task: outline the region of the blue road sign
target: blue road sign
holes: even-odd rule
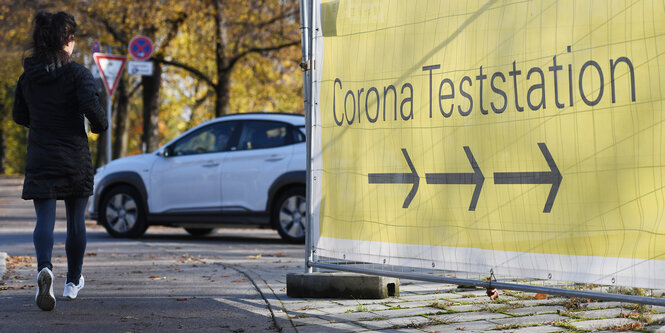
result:
[[[151,57],[153,53],[154,49],[152,40],[147,37],[138,35],[134,37],[130,42],[128,48],[129,53],[131,54],[134,59],[139,60],[145,60]]]
[[[96,53],[100,53],[101,51],[101,45],[99,41],[98,40],[94,40],[92,46],[91,50],[93,54]]]

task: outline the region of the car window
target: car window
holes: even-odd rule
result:
[[[173,147],[173,155],[179,156],[186,155],[210,153],[230,150],[229,143],[237,126],[237,122],[220,122],[200,129],[188,135],[175,143]]]
[[[306,138],[305,131],[305,126],[299,126],[296,128],[297,127],[293,127],[292,132],[293,130],[293,142],[295,143],[304,142]]]
[[[286,145],[292,143],[290,127],[288,124],[284,123],[269,121],[245,121],[243,127],[243,128],[238,141],[238,150],[246,150],[268,148]]]

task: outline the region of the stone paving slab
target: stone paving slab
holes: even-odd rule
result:
[[[570,301],[566,298],[556,297],[549,297],[545,299],[534,299],[520,300],[519,303],[524,306],[526,307],[531,306],[543,305],[560,304],[564,304]]]
[[[557,305],[542,305],[544,306],[523,307],[511,309],[505,312],[514,315],[531,315],[535,314],[556,313],[562,313],[568,311],[565,307]]]
[[[606,308],[608,309],[603,309],[583,311],[579,311],[571,312],[572,315],[587,319],[596,319],[618,317],[623,313],[627,314],[631,312],[627,309],[621,308]]]
[[[431,301],[433,302],[440,299],[453,300],[451,299],[459,300],[464,297],[461,295],[449,293],[443,293],[441,294],[412,294],[400,295],[399,299],[405,301]]]
[[[355,323],[359,325],[371,330],[376,330],[406,328],[415,328],[419,327],[428,323],[434,322],[428,318],[420,316],[413,316],[411,317],[400,317],[388,319],[372,321],[360,321]]]
[[[346,323],[336,323],[328,324],[324,326],[318,325],[304,325],[296,327],[298,333],[326,333],[353,332],[357,332],[366,331],[367,329],[363,327],[356,325],[352,323],[344,322]]]
[[[406,317],[420,315],[436,314],[440,312],[448,312],[441,309],[430,307],[418,307],[416,308],[394,309],[379,311],[374,311],[374,313],[380,316],[385,317],[391,318],[396,317]]]
[[[330,304],[325,307],[317,309],[318,310],[324,313],[324,315],[334,315],[354,312],[357,310],[353,307],[349,307],[337,306],[334,304]]]
[[[359,304],[365,305],[374,304],[378,304],[385,303],[387,299],[394,299],[392,298],[387,298],[385,299],[335,299],[331,300],[342,306],[356,306]]]
[[[432,305],[437,303],[437,301],[412,301],[406,302],[399,299],[391,299],[390,301],[383,303],[385,305],[390,307],[405,308],[423,307],[428,306],[432,306]],[[447,302],[445,301],[438,301],[441,302]]]
[[[307,325],[319,325],[323,326],[327,325],[331,323],[330,320],[323,319],[315,316],[306,316],[298,315],[291,318],[292,323],[296,326]]]
[[[579,330],[595,330],[608,329],[616,327],[625,327],[626,325],[630,325],[638,322],[632,319],[624,318],[612,318],[610,319],[589,320],[569,322],[570,324]]]
[[[659,313],[657,314],[650,314],[650,318],[652,322],[661,322],[665,323],[665,313]]]
[[[582,309],[601,309],[619,307],[626,305],[626,303],[618,302],[590,302],[588,303],[582,303],[581,306]]]
[[[543,325],[545,326],[536,326],[513,329],[510,330],[511,333],[541,333],[558,332],[562,331],[562,328],[560,327],[548,325]]]
[[[490,330],[495,329],[497,325],[493,323],[487,321],[481,320],[476,321],[452,323],[441,325],[435,325],[423,328],[424,331],[429,332],[477,332]]]
[[[655,325],[645,326],[647,327],[643,328],[649,332],[660,333],[665,333],[665,325],[660,325]]]
[[[408,328],[401,328],[399,329],[392,329],[380,330],[380,332],[385,333],[422,333],[423,331],[418,329]]]
[[[514,327],[517,326],[528,326],[538,324],[545,324],[564,320],[568,320],[569,318],[556,314],[542,314],[540,315],[531,315],[519,317],[512,317],[493,319],[486,319],[489,321],[498,325],[499,327],[504,326]]]
[[[504,308],[506,308],[507,305],[503,303],[476,303],[474,304],[456,305],[446,306],[445,308],[452,311],[457,312],[485,311],[490,310],[494,310]]]
[[[484,311],[477,312],[455,313],[428,316],[434,320],[435,319],[443,323],[465,322],[481,320],[490,320],[509,317],[507,315],[499,313],[495,313]]]
[[[318,318],[329,320],[331,322],[355,322],[359,321],[376,319],[382,317],[372,312],[345,312],[345,313],[326,315],[319,316]]]
[[[464,297],[459,299],[455,299],[454,302],[461,304],[472,304],[485,303],[489,303],[490,301],[489,297],[486,295],[482,296],[484,297]]]

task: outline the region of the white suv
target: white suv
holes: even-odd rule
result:
[[[282,238],[290,242],[301,243],[305,240],[306,190],[306,165],[305,120],[302,115],[269,113],[248,113],[224,116],[207,122],[188,131],[152,153],[120,158],[97,170],[94,181],[94,193],[90,200],[89,214],[114,237],[141,237],[149,225],[161,225],[183,227],[192,235],[201,236],[212,232],[216,227],[232,225],[270,226],[276,229]]]

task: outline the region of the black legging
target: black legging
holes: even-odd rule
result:
[[[70,197],[65,200],[67,220],[67,235],[65,248],[68,262],[67,282],[72,282],[77,284],[81,275],[83,261],[86,244],[85,209],[88,201],[88,197]],[[54,231],[56,207],[56,199],[35,199],[34,204],[37,217],[37,222],[33,234],[33,240],[36,252],[38,267],[38,271],[46,267],[52,270],[52,265],[51,260],[54,241]]]

